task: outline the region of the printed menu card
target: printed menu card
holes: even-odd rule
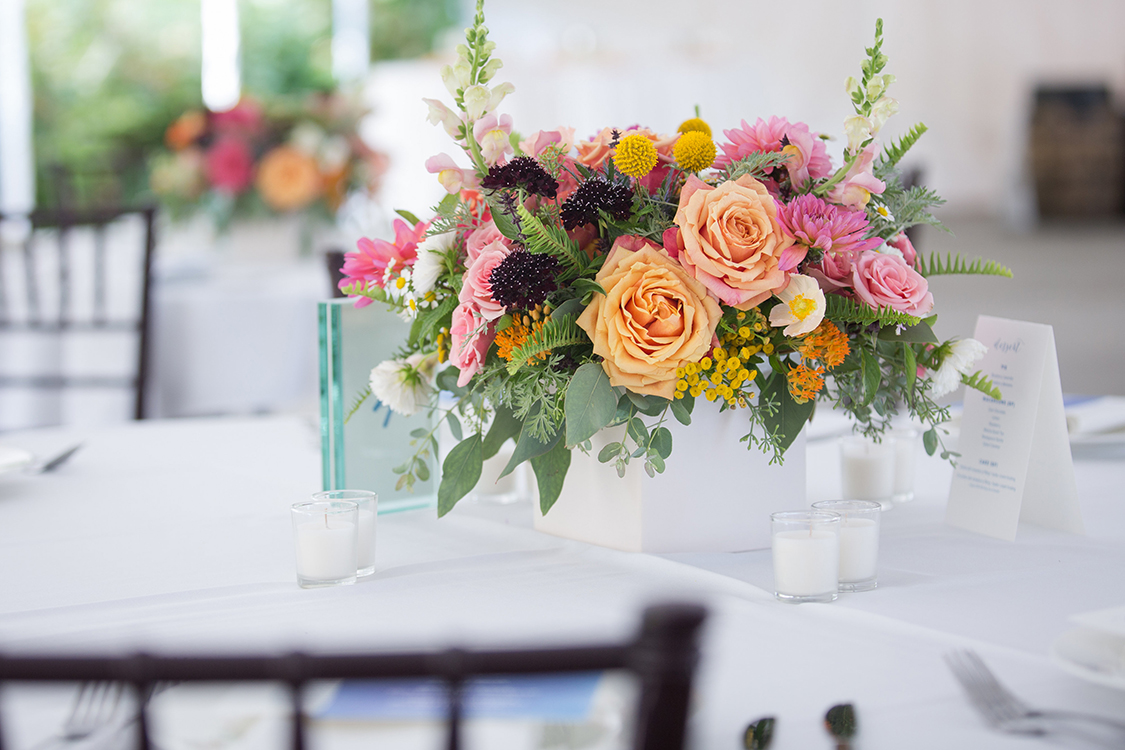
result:
[[[1005,540],[1014,541],[1020,520],[1081,535],[1084,531],[1078,501],[1065,416],[1053,329],[1048,325],[979,316],[974,337],[989,349],[977,366],[1002,392],[998,401],[975,390],[966,388],[957,461],[947,506],[946,521],[951,525]]]

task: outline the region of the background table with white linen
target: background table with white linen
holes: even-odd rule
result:
[[[721,555],[645,555],[613,551],[535,533],[527,504],[502,507],[464,504],[439,521],[432,509],[380,516],[377,574],[350,587],[301,591],[295,583],[288,505],[319,489],[318,435],[313,424],[294,417],[136,422],[85,434],[86,447],[55,474],[0,476],[0,649],[7,652],[169,651],[379,650],[444,646],[505,647],[626,638],[644,604],[657,600],[698,599],[710,607],[691,729],[694,748],[737,748],[746,722],[768,714],[779,718],[776,749],[828,747],[820,717],[834,702],[855,702],[864,748],[1029,748],[1035,742],[991,733],[971,709],[940,658],[953,647],[976,649],[1029,702],[1125,717],[1125,692],[1074,678],[1049,661],[1048,650],[1074,613],[1125,604],[1125,504],[1122,500],[1125,456],[1119,451],[1075,461],[1087,536],[1023,527],[1016,542],[1008,544],[948,527],[941,522],[950,469],[936,459],[919,464],[919,499],[886,513],[877,591],[843,596],[835,604],[789,605],[772,599],[769,550]],[[158,724],[157,744],[165,750],[196,746],[203,735],[216,747],[263,748],[281,737],[282,702],[265,712],[258,704],[216,703],[212,727],[195,720],[192,741],[174,735],[175,721]],[[42,702],[42,690],[7,691],[9,747],[26,748],[55,731],[66,707]],[[809,498],[836,493],[836,445],[829,439],[809,444]],[[76,437],[60,429],[9,435],[29,450],[47,452]]]

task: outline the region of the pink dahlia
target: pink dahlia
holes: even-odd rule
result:
[[[361,238],[357,243],[357,252],[345,253],[345,260],[342,270],[344,277],[339,284],[340,289],[346,289],[360,282],[364,289],[370,284],[383,287],[389,265],[397,268],[413,265],[417,256],[417,247],[424,239],[428,224],[423,221],[411,228],[404,220],[398,219],[394,222],[395,236],[394,242],[377,239]],[[356,307],[362,307],[371,303],[370,299],[360,296],[356,302]]]
[[[733,162],[757,152],[770,153],[788,149],[790,158],[786,166],[791,180],[795,185],[803,185],[810,179],[822,179],[833,172],[824,142],[803,123],[789,123],[786,119],[773,116],[767,121],[760,119],[752,126],[743,120],[740,129],[725,130],[724,133],[730,142],[721,145],[722,152],[715,161],[715,168],[724,168]]]
[[[216,189],[232,193],[241,193],[251,185],[253,178],[253,161],[248,144],[240,138],[232,136],[223,136],[216,140],[206,153],[206,171],[209,182]]]
[[[810,193],[796,198],[788,204],[779,206],[778,219],[786,233],[797,241],[783,253],[778,267],[788,272],[796,267],[805,257],[810,249],[818,249],[827,254],[852,258],[862,252],[880,246],[881,240],[877,238],[865,238],[864,234],[868,228],[868,220],[864,211],[852,211],[828,203]]]

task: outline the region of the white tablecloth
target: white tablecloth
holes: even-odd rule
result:
[[[530,507],[461,506],[441,521],[431,509],[380,516],[377,574],[351,587],[302,591],[295,584],[288,506],[319,488],[319,450],[315,426],[293,417],[136,423],[86,434],[87,445],[56,474],[0,476],[0,649],[8,652],[141,649],[175,651],[378,650],[449,645],[508,646],[626,638],[646,602],[680,598],[699,600],[711,606],[691,730],[695,748],[736,748],[747,721],[766,715],[778,716],[778,750],[829,746],[820,720],[828,706],[848,700],[858,707],[863,748],[1029,748],[1035,742],[991,733],[971,709],[940,658],[957,646],[972,646],[1029,702],[1125,717],[1125,693],[1079,680],[1051,663],[1046,653],[1071,614],[1125,603],[1125,459],[1076,460],[1079,493],[1089,535],[1073,536],[1025,526],[1011,545],[944,526],[941,519],[950,469],[933,459],[919,465],[919,499],[885,514],[877,590],[818,605],[788,605],[772,599],[769,550],[733,554],[654,556],[615,552],[530,531]],[[17,715],[11,737],[24,748],[58,727],[34,710],[36,690],[4,696]],[[835,444],[824,440],[809,445],[809,499],[836,494]],[[73,436],[52,430],[9,436],[28,449],[45,451],[63,445]],[[221,747],[265,747],[263,735],[248,732]]]

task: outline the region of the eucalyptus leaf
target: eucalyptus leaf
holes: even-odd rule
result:
[[[428,481],[430,477],[430,471],[426,462],[420,458],[416,460],[415,473],[418,479],[422,481]]]
[[[925,320],[913,326],[905,327],[891,326],[885,327],[879,331],[878,336],[880,340],[920,343],[940,343],[929,324]]]
[[[935,428],[931,427],[930,429],[923,433],[923,442],[927,455],[933,456],[938,447],[938,437]]]
[[[566,444],[573,446],[593,436],[612,421],[617,411],[617,400],[603,367],[598,363],[587,363],[578,368],[567,387],[564,406],[566,418]]]
[[[815,404],[814,399],[802,404],[795,402],[789,393],[787,379],[783,372],[774,372],[767,380],[762,389],[762,401],[771,400],[779,406],[773,416],[763,412],[763,422],[766,428],[777,435],[779,447],[783,452],[790,447],[811,415]]]
[[[694,404],[694,398],[689,394],[685,393],[682,399],[674,399],[671,404],[671,410],[676,420],[686,426],[691,424],[691,414]]]
[[[442,517],[453,509],[457,502],[472,490],[480,479],[483,464],[482,449],[482,439],[480,433],[475,433],[468,438],[458,443],[450,452],[443,463],[441,482],[438,491],[438,516]]]
[[[861,350],[864,388],[864,404],[870,404],[878,391],[879,385],[882,379],[882,374],[878,360],[866,349]]]
[[[904,365],[906,372],[906,388],[907,398],[910,403],[913,403],[913,392],[917,376],[917,366],[916,357],[912,346],[908,343],[904,345]]]
[[[410,432],[410,436],[414,438],[422,438],[427,437],[429,431],[424,428],[416,428]]]
[[[467,387],[462,387],[457,385],[457,381],[460,375],[460,371],[456,367],[450,366],[438,372],[435,378],[435,384],[439,390],[453,393],[454,395],[461,396],[467,393]]]
[[[641,447],[646,447],[648,444],[649,436],[648,431],[644,423],[641,419],[635,417],[629,420],[627,427],[627,431],[630,437]]]
[[[545,453],[530,459],[531,466],[536,476],[540,499],[540,510],[545,515],[553,506],[560,495],[571,460],[571,452],[562,441],[558,441],[552,449]]]
[[[661,426],[652,431],[651,446],[661,458],[667,459],[672,452],[673,445],[672,434],[666,427]]]
[[[551,312],[550,317],[553,319],[560,319],[567,316],[576,316],[582,313],[585,307],[580,298],[572,298],[563,302]]]
[[[561,440],[566,428],[565,422],[546,443],[541,442],[530,434],[527,426],[532,420],[530,414],[522,428],[513,455],[498,478],[506,476],[512,472],[519,464],[550,451]]]
[[[649,457],[649,462],[657,473],[663,473],[666,467],[665,465],[664,458],[657,454],[651,454]]]
[[[600,463],[607,463],[617,457],[623,447],[620,442],[613,442],[602,448],[597,457]]]
[[[448,422],[451,434],[455,440],[460,441],[462,440],[463,433],[461,424],[455,413],[451,410],[447,414],[446,418]]]
[[[626,391],[627,396],[637,407],[638,411],[648,416],[657,416],[666,408],[668,401],[659,397],[633,393],[632,391]]]
[[[500,405],[495,410],[491,425],[482,446],[483,459],[487,460],[497,454],[499,450],[508,439],[514,439],[519,437],[523,424],[507,406]]]
[[[395,213],[400,216],[412,225],[417,225],[420,221],[416,215],[411,212],[404,209],[395,209]]]

